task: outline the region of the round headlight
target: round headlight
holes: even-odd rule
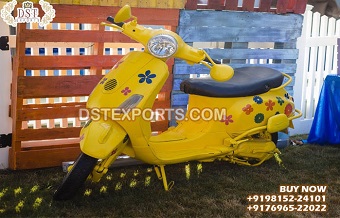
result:
[[[155,36],[150,39],[147,46],[148,46],[148,49],[153,56],[160,58],[167,58],[173,55],[177,50],[177,45],[178,45],[176,40],[173,36],[169,35],[161,34]]]

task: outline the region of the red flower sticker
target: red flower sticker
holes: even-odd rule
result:
[[[249,115],[252,111],[253,113],[253,109],[254,110],[250,104],[247,104],[246,106],[241,109],[247,114],[245,115]]]
[[[285,108],[284,112],[288,118],[289,114],[290,116],[293,110],[293,106],[291,104],[287,104]]]
[[[130,87],[124,87],[126,88],[122,90],[121,93],[125,94],[123,95],[127,95],[132,92],[131,91],[129,88]]]
[[[264,104],[267,106],[266,110],[269,111],[269,110],[273,110],[273,107],[275,104],[276,103],[271,100],[270,100]]]
[[[233,123],[232,116],[232,115],[227,116],[225,115],[224,115],[222,120],[220,121],[225,123],[225,125],[230,125],[228,124]]]

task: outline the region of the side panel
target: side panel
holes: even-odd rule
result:
[[[82,152],[92,157],[100,159],[104,159],[117,149],[123,145],[124,138],[128,135],[125,131],[120,125],[113,121],[109,120],[99,119],[101,120],[91,121],[81,130],[80,135],[80,147]]]

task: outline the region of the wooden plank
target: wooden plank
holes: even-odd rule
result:
[[[31,169],[47,167],[52,167],[61,166],[62,162],[64,162],[76,159],[80,152],[80,150],[79,146],[75,146],[77,147],[64,148],[50,149],[27,151],[16,152],[15,154],[17,162],[17,166],[13,169],[19,170],[17,169]]]
[[[303,14],[305,12],[306,8],[306,7],[308,0],[297,0],[294,8],[294,13],[299,14]]]
[[[95,86],[99,82],[103,75],[90,75],[88,76],[60,76],[38,77],[18,77],[18,92],[17,96],[23,98],[35,98],[54,97],[85,96],[90,94]]]
[[[57,13],[57,16],[53,20],[54,23],[81,23],[98,24],[103,21],[106,21],[107,16],[113,16],[119,11],[120,7],[93,6],[61,5],[53,5],[53,6]],[[144,8],[132,8],[132,14],[138,18],[138,24],[159,25],[166,25],[177,26],[178,23],[179,11],[178,9],[166,9]],[[166,16],[163,15],[166,13]]]
[[[226,0],[225,5],[225,9],[228,10],[237,10],[238,8],[238,0]]]
[[[255,0],[243,0],[242,9],[244,11],[254,11],[254,4]]]
[[[89,30],[44,30],[40,29],[38,30],[28,30],[24,32],[20,38],[20,42],[109,42],[132,43],[137,42],[118,32],[111,31]]]
[[[224,0],[220,1],[222,0],[208,0],[208,4],[207,6],[209,9],[222,10],[224,6]]]
[[[69,107],[85,107],[86,103],[87,102],[71,102],[67,103],[57,103],[37,104],[31,104],[23,105],[22,108],[25,109],[42,109],[56,107],[54,108]]]
[[[188,102],[188,94],[182,93],[184,92],[174,91],[172,95],[171,101],[171,105],[174,107],[179,106],[186,106]]]
[[[287,9],[289,1],[285,0],[278,0],[277,2],[276,9],[277,7],[276,12],[276,13],[281,14],[283,14],[287,12]]]
[[[20,67],[32,70],[37,70],[42,69],[46,70],[53,69],[89,69],[92,67],[102,67],[105,69],[110,69],[118,61],[122,58],[122,55],[74,55],[70,56],[66,55],[61,55],[59,56],[28,56],[23,59],[20,63]]]
[[[179,27],[187,28],[192,27],[191,31],[195,31],[195,26],[214,26],[243,27],[245,30],[251,27],[260,28],[264,27],[271,28],[280,28],[284,30],[296,29],[298,31],[301,27],[304,16],[295,14],[280,15],[268,13],[249,12],[221,11],[201,11],[197,12],[195,11],[181,10],[180,13]]]
[[[85,108],[85,105],[81,107],[65,107],[47,108],[41,109],[43,108],[35,109],[30,109],[18,110],[18,115],[17,119],[20,121],[36,120],[49,119],[65,118],[74,117],[79,117],[79,109],[84,108]]]
[[[269,12],[271,7],[272,0],[262,0],[260,1],[259,10],[261,12]]]
[[[185,9],[190,10],[196,10],[197,8],[197,4],[198,4],[197,0],[187,0],[186,4],[185,5]]]
[[[227,42],[283,42],[298,38],[301,34],[301,29],[284,29],[280,26],[269,27],[255,28],[236,27],[216,26],[191,26],[193,27],[185,26],[178,26],[179,34],[185,42],[217,42],[221,40],[221,36],[224,35],[223,40]],[[218,32],[220,34],[215,34]]]
[[[151,127],[152,131],[164,131],[168,129],[168,125],[169,121],[167,120],[163,120],[161,121],[151,122]]]
[[[18,86],[17,81],[19,76],[24,76],[24,68],[20,67],[20,62],[25,55],[25,42],[20,42],[16,41],[16,55],[13,59],[13,73],[12,77],[11,96],[11,102],[12,108],[11,106],[12,124],[12,147],[9,152],[9,167],[13,169],[16,168],[17,160],[15,156],[14,157],[14,153],[21,150],[21,142],[17,138],[17,131],[22,127],[22,122],[17,120],[17,109],[22,107],[23,103],[23,99],[17,96]],[[26,27],[26,24],[17,24],[17,35],[19,38]]]
[[[20,141],[42,140],[50,139],[75,138],[79,137],[79,132],[80,134],[81,127],[71,127],[69,128],[60,128],[46,129],[48,128],[40,129],[24,129],[17,131],[18,137],[16,138]]]
[[[187,64],[184,62],[179,62],[175,65],[174,70],[174,79],[178,78],[179,75],[192,74],[208,74],[210,70],[206,67],[201,65],[195,65],[191,66]],[[287,64],[283,64],[280,63],[276,64],[229,64],[234,68],[244,67],[255,66],[260,66],[272,68],[281,71],[279,72],[284,72],[290,74],[294,74],[296,71],[296,63]]]
[[[76,138],[70,139],[62,139],[54,140],[56,139],[46,140],[42,140],[26,141],[22,142],[22,150],[25,151],[43,149],[61,148],[74,147],[79,147],[80,137]]]
[[[298,52],[300,52],[296,49],[235,49],[222,49],[216,48],[218,49],[204,49],[212,58],[217,59],[297,59],[298,57]]]

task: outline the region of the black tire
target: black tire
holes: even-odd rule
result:
[[[276,131],[275,133],[271,133],[271,139],[275,145],[277,145],[278,139],[278,134]]]
[[[55,192],[53,198],[54,200],[59,201],[68,200],[74,197],[77,192],[85,182],[87,178],[94,168],[98,160],[98,159],[94,158],[83,153],[81,153],[77,159],[71,170],[64,178],[61,185],[58,188]]]

